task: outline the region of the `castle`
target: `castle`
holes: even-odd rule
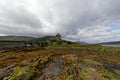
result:
[[[55,37],[56,40],[59,41],[61,40],[61,35],[58,33]]]

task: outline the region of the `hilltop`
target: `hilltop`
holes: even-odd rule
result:
[[[34,38],[29,41],[38,42],[40,41],[45,42],[53,38],[55,38],[55,36],[43,36],[45,37],[35,38]]]

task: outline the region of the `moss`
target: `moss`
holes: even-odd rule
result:
[[[108,71],[101,71],[100,73],[101,77],[102,77],[109,80],[120,80],[116,78],[113,74]]]
[[[65,80],[72,80],[73,75],[69,75]]]
[[[93,79],[98,80],[96,79],[100,80],[99,79],[101,80],[100,76],[94,68],[84,67],[86,68],[81,68],[81,70],[79,72],[79,78],[82,80],[95,80]]]
[[[0,54],[0,58],[4,56],[1,52]]]
[[[120,76],[120,70],[113,69],[115,70],[112,71],[116,74]]]
[[[41,59],[41,64],[42,64],[48,61],[48,57],[45,57]]]
[[[88,59],[84,59],[83,62],[85,64],[98,66],[104,66],[102,64],[96,61],[95,61]]]
[[[23,74],[22,69],[21,71],[21,67],[17,66],[18,67],[13,68],[13,72],[7,77],[6,77],[2,80],[17,80],[18,77]]]
[[[36,61],[31,64],[32,67],[36,67],[39,63],[39,61]]]
[[[17,78],[13,77],[8,76],[10,77],[6,77],[2,80],[17,80]]]
[[[84,69],[80,71],[79,74],[80,79],[85,80],[89,80],[88,75],[88,71],[87,73],[86,68],[84,71]]]
[[[34,70],[31,68],[29,68],[28,72],[26,74],[26,79],[24,80],[30,80],[31,78],[34,74]]]
[[[16,75],[16,77],[20,76],[23,72],[21,67],[17,66],[19,67],[15,67],[14,69],[15,73],[14,75]]]
[[[33,76],[34,72],[33,68],[27,66],[23,67],[18,66],[13,68],[13,72],[11,72],[11,74],[3,79],[4,80],[17,80],[20,76],[25,75],[25,80],[31,80],[29,79]]]

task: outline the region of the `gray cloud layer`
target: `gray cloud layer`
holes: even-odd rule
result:
[[[112,23],[116,23],[119,24],[120,20],[120,10],[119,6],[120,4],[120,0],[51,0],[11,0],[13,1],[7,0],[0,0],[0,35],[20,35],[35,36],[52,35],[58,33],[58,32],[62,34],[65,39],[74,40],[78,40],[90,42],[96,42],[111,41],[115,41],[120,40],[120,30],[113,30],[111,27],[113,26],[106,26]]]

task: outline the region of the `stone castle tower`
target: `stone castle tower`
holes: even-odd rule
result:
[[[57,41],[61,40],[61,35],[58,33],[55,37]]]

